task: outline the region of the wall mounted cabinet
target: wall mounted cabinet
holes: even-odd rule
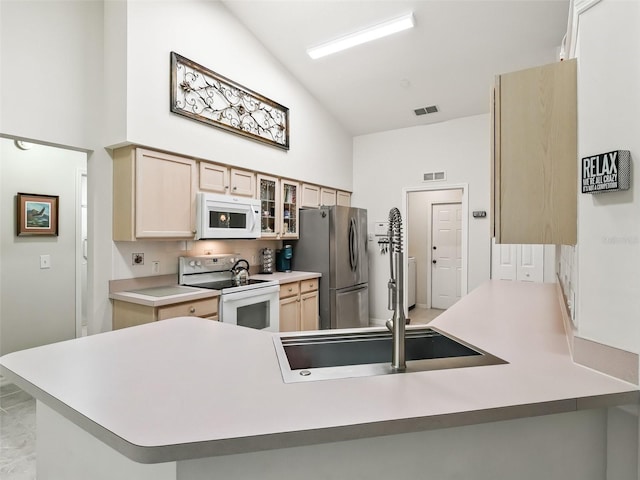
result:
[[[302,194],[301,207],[304,208],[318,208],[321,206],[330,206],[335,205],[346,206],[350,206],[351,202],[351,194],[348,192],[337,190],[329,187],[325,187],[313,184],[303,183],[301,187]]]
[[[282,218],[280,238],[287,239],[297,239],[299,236],[299,184],[290,180],[282,179],[280,183],[281,189],[280,194]]]
[[[299,209],[298,200],[299,184],[295,182],[270,176],[258,174],[257,179],[258,190],[257,195],[261,202],[261,238],[292,239],[298,238],[299,231],[298,216]]]
[[[228,166],[131,146],[114,150],[113,161],[113,241],[133,241],[139,239],[193,239],[195,231],[195,200],[197,190],[261,199],[262,237],[274,239],[297,239],[299,235],[299,210],[306,198],[306,207],[317,208],[322,204],[331,205],[335,204],[350,205],[350,193],[311,184],[301,185],[295,181]]]
[[[200,161],[199,164],[199,186],[200,190],[239,196],[255,197],[255,182],[256,174],[251,171],[233,168],[223,165]]]
[[[351,193],[342,191],[337,191],[336,197],[336,201],[337,205],[342,206],[350,206],[351,204]]]
[[[301,202],[300,206],[304,208],[318,208],[320,204],[320,187],[316,185],[311,184],[303,183],[301,187],[302,191],[302,195]]]
[[[225,194],[229,194],[229,168],[226,166],[200,161],[199,164],[199,190]]]
[[[255,180],[256,176],[255,172],[234,168],[230,168],[230,194],[234,195],[250,197],[255,197]]]
[[[497,76],[492,105],[493,134],[492,151],[492,208],[496,243],[519,244],[554,244],[575,245],[577,237],[577,120],[576,60],[571,60]]]
[[[321,187],[320,196],[320,205],[327,206],[337,205],[336,191],[337,190],[325,187]]]
[[[196,162],[191,159],[140,148],[127,147],[113,151],[113,241],[132,241],[138,239],[170,239],[193,238],[195,214],[195,183],[197,172]]]

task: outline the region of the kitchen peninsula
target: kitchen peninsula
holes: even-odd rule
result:
[[[407,478],[435,478],[602,479],[606,461],[606,408],[638,403],[638,387],[571,362],[556,285],[489,280],[436,319],[433,325],[509,362],[501,365],[289,384],[282,381],[270,333],[193,318],[181,317],[13,353],[0,359],[1,373],[38,399],[38,479],[174,479],[397,478],[398,472]]]

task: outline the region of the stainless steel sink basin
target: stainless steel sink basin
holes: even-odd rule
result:
[[[286,383],[388,374],[395,373],[391,368],[392,337],[390,332],[384,328],[379,329],[341,330],[294,334],[280,334],[274,336],[274,343],[283,378]],[[407,373],[419,371],[503,364],[505,361],[450,335],[431,327],[408,327],[406,334],[406,349]]]

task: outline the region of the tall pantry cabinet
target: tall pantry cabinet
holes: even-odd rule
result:
[[[496,243],[517,244],[552,244],[575,245],[577,238],[577,116],[576,59],[497,76],[492,105],[492,185],[493,189],[492,208]]]

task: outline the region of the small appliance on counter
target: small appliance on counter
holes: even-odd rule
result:
[[[273,274],[273,249],[269,248],[263,248],[261,251],[262,260],[261,265],[261,269],[260,273],[265,274]]]
[[[291,260],[293,256],[292,249],[292,245],[284,245],[282,249],[276,250],[276,270],[280,272],[291,272]]]

